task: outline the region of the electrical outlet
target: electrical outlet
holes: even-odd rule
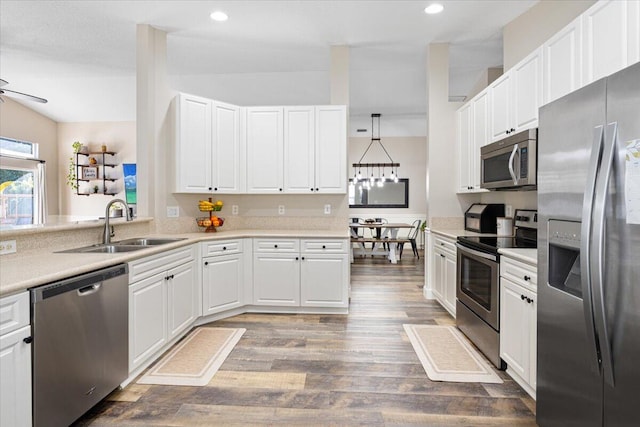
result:
[[[239,211],[239,206],[237,205],[232,205],[232,215],[238,215]]]
[[[512,217],[513,215],[513,209],[511,205],[506,205],[505,208],[505,217]]]
[[[6,240],[8,241],[4,241],[0,242],[0,255],[15,253],[17,252],[17,249],[16,240]]]
[[[167,217],[170,218],[175,218],[179,217],[179,207],[177,206],[167,206]]]
[[[331,205],[329,204],[325,204],[324,207],[324,214],[331,214]]]
[[[279,205],[278,208],[278,214],[280,215],[284,215],[285,213],[285,206],[283,205]]]

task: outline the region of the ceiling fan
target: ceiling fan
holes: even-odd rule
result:
[[[49,102],[46,99],[27,94],[11,90],[5,89],[4,90],[4,86],[8,84],[8,82],[0,78],[0,96],[1,95],[23,100],[28,100],[37,102],[41,103],[45,103]],[[1,96],[0,97],[0,102],[4,102]]]

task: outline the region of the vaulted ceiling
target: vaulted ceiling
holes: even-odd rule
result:
[[[375,111],[387,114],[409,115],[426,114],[425,48],[429,43],[446,42],[451,44],[450,95],[466,95],[485,68],[502,65],[502,27],[535,4],[536,0],[441,0],[446,9],[439,15],[427,15],[422,11],[431,1],[290,0],[286,1],[125,1],[25,1],[1,0],[0,5],[0,77],[10,83],[6,88],[47,98],[48,104],[24,104],[59,122],[135,120],[136,24],[149,24],[168,33],[168,72],[172,88],[243,105],[258,104],[327,103],[328,99],[329,47],[333,45],[350,45],[351,114],[366,114]],[[229,16],[228,22],[213,22],[208,15],[215,10],[224,10]]]

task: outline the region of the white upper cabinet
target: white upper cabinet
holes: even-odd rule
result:
[[[317,106],[315,110],[315,192],[324,193],[335,193],[344,194],[347,190],[347,123],[346,106],[341,105],[333,106]]]
[[[346,106],[301,106],[299,107],[275,107],[264,111],[265,107],[247,108],[247,165],[248,191],[252,193],[274,193],[279,192],[304,194],[319,193],[346,193]],[[275,108],[279,108],[280,116],[275,115]],[[280,126],[280,133],[276,132],[275,126]],[[279,156],[276,163],[275,155]]]
[[[176,166],[175,174],[176,184],[175,191],[185,193],[206,193],[211,191],[212,185],[212,146],[211,142],[212,132],[212,100],[185,94],[179,94],[176,108],[177,115],[176,124],[176,144],[175,148]]]
[[[241,145],[240,132],[240,107],[233,105],[214,101],[212,106],[213,114],[212,130],[213,161],[212,180],[213,192],[224,193],[237,193],[244,190],[244,151]]]
[[[284,111],[283,107],[246,107],[246,135],[247,157],[247,192],[252,193],[276,194],[284,191],[283,174],[283,132],[284,126],[283,121]]]
[[[582,39],[581,28],[581,18],[579,17],[556,34],[543,44],[543,103],[548,103],[578,89],[581,85],[581,59],[582,55],[581,44]]]
[[[472,136],[470,131],[472,115],[473,103],[468,103],[457,111],[457,130],[456,134],[458,145],[458,158],[459,162],[458,169],[458,192],[468,192],[472,190],[471,181],[472,170],[471,160],[472,154],[470,149],[472,145]]]
[[[292,193],[312,193],[315,189],[315,108],[311,106],[302,106],[298,107],[285,107],[284,114],[284,181],[285,191]]]
[[[235,193],[243,191],[243,155],[240,136],[240,107],[191,95],[179,94],[178,98],[176,126],[176,167],[175,176],[176,182],[175,191],[181,193]]]
[[[459,167],[458,193],[475,192],[482,192],[487,191],[480,188],[480,148],[490,142],[488,133],[489,95],[488,88],[477,95],[467,104],[458,111],[457,135],[458,139]]]
[[[513,113],[512,122],[516,132],[536,127],[538,123],[538,110],[542,103],[542,81],[543,77],[542,66],[542,49],[538,48],[524,59],[514,66],[511,72],[513,73],[512,89],[513,95]]]
[[[503,138],[514,130],[511,117],[512,115],[512,73],[504,74],[489,85],[489,104],[490,108],[489,123],[490,140],[495,141]]]
[[[598,2],[581,15],[582,19],[583,41],[583,84],[587,84],[622,69],[638,60],[639,38],[638,33],[640,25],[638,15],[639,3],[635,1],[606,0]]]
[[[538,48],[517,64],[505,74],[489,85],[489,133],[491,141],[497,141],[511,134],[537,126],[538,120],[538,109],[542,104],[542,50]]]

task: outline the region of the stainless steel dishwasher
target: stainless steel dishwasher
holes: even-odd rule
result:
[[[126,263],[31,289],[31,311],[33,334],[33,426],[68,426],[122,383],[128,375],[128,269]]]

